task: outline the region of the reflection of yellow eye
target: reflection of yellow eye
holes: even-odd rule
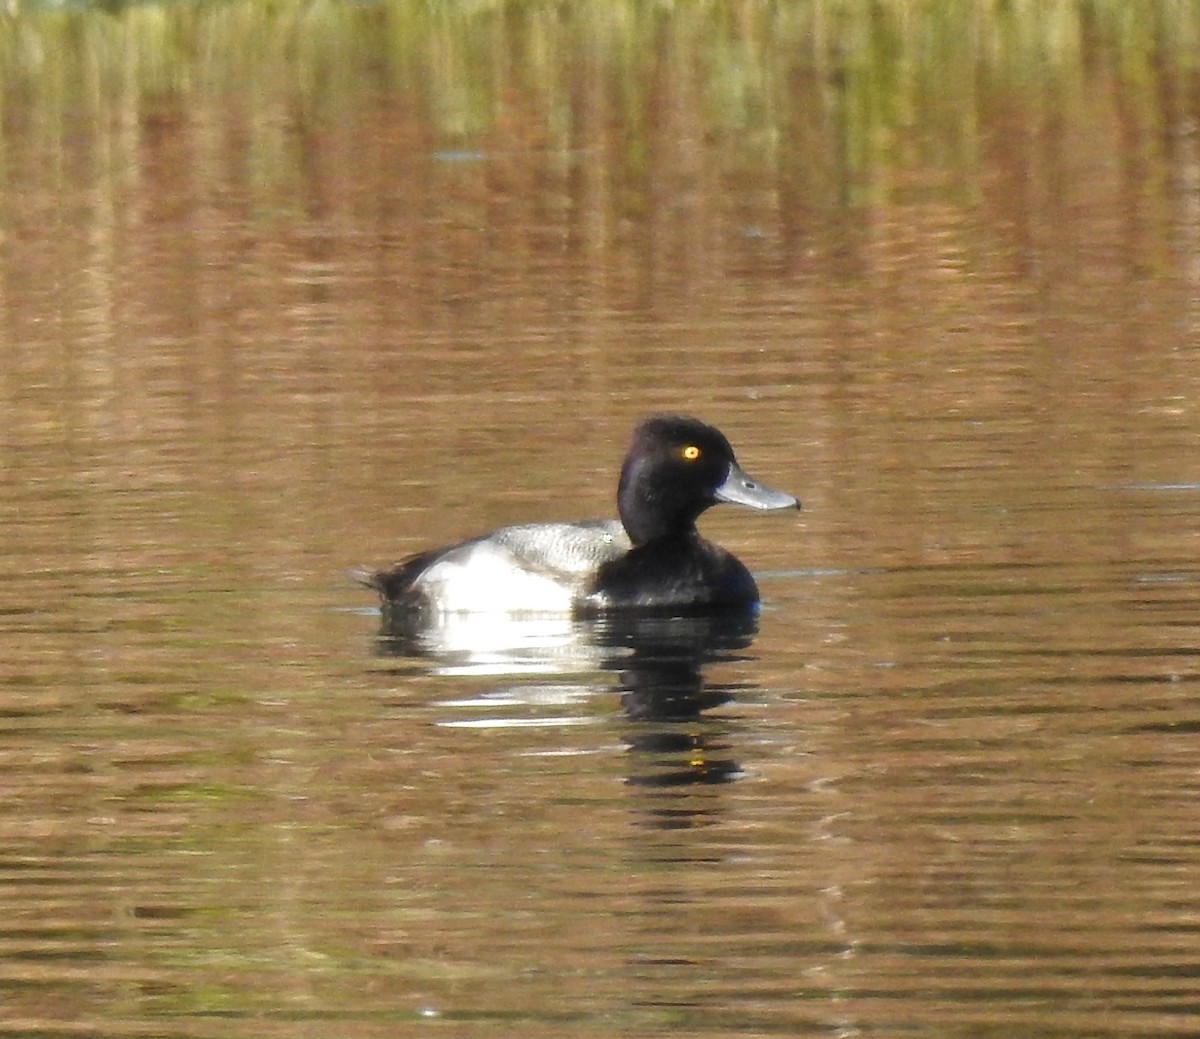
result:
[[[688,445],[683,448],[681,452],[682,457],[688,461],[694,461],[700,457],[701,452],[699,448],[694,445]]]

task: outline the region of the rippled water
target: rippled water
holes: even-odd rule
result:
[[[888,124],[859,139],[876,87],[847,76],[760,40],[750,7],[714,36],[679,13],[656,24],[661,55],[629,82],[605,20],[592,41],[460,27],[419,104],[374,66],[311,92],[275,79],[250,112],[221,88],[221,49],[132,99],[121,76],[55,92],[34,74],[6,106],[0,268],[0,578],[0,1034],[18,1036],[783,1036],[1110,1037],[1192,1035],[1200,1031],[1200,840],[1196,743],[1200,725],[1200,353],[1196,348],[1194,70],[1164,60],[1146,94],[1134,43],[1080,34],[1081,55],[1046,54],[1030,80],[989,65],[968,97],[903,78],[926,66],[898,60]],[[631,422],[668,407],[720,424],[749,472],[805,501],[798,515],[713,509],[701,527],[752,566],[765,598],[756,623],[468,621],[416,645],[382,631],[376,605],[342,573],[512,522],[608,516]],[[484,130],[462,117],[455,69],[481,38],[495,61],[540,39],[552,87],[485,79],[501,99]],[[151,5],[82,27],[91,61]],[[344,27],[328,46],[387,58]],[[897,34],[901,59],[925,36]]]

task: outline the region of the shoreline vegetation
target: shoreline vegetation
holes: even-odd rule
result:
[[[537,135],[545,146],[570,149],[580,108],[600,104],[636,138],[665,96],[686,92],[711,132],[741,134],[751,146],[766,149],[818,105],[822,119],[840,124],[848,149],[865,157],[878,153],[881,136],[901,130],[930,109],[968,134],[980,92],[1011,92],[1042,105],[1085,96],[1098,67],[1109,69],[1132,108],[1180,105],[1200,66],[1200,5],[1180,1],[1135,5],[1119,0],[1048,4],[1031,0],[941,3],[924,0],[789,3],[740,2],[650,3],[423,2],[348,3],[343,0],[298,0],[78,5],[10,1],[0,20],[0,117],[6,132],[28,119],[44,134],[64,133],[82,117],[106,126],[156,117],[163,109],[200,99],[239,98],[261,118],[310,123],[343,119],[362,91],[400,94],[439,146],[470,142],[538,114]]]

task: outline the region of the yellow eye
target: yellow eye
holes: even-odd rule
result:
[[[694,461],[700,457],[701,451],[696,445],[687,445],[682,449],[681,454],[684,459],[688,461]]]

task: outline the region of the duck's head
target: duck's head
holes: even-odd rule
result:
[[[643,419],[636,428],[622,469],[618,491],[619,515],[634,545],[640,545],[661,537],[685,535],[694,529],[697,518],[712,505],[725,502],[762,510],[797,509],[801,505],[795,497],[772,489],[752,478],[739,466],[729,442],[718,429],[685,416],[659,415]]]

